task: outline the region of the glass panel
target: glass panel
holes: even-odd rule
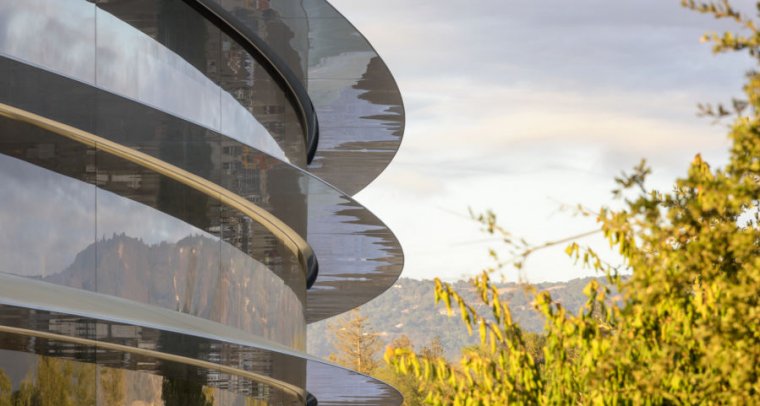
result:
[[[300,290],[295,286],[290,286],[276,274],[269,270],[267,266],[253,259],[227,243],[222,243],[223,260],[221,273],[219,303],[218,309],[220,320],[225,324],[237,327],[263,337],[305,351],[305,331],[304,298],[294,292],[304,292],[303,278],[297,278],[295,274],[293,284],[300,280]],[[273,262],[273,255],[265,255],[265,260]],[[292,273],[300,272],[300,267],[293,267]]]
[[[219,166],[220,152],[219,144],[222,137],[220,134],[177,118],[135,102],[104,92],[99,92],[97,98],[97,127],[96,134],[115,142],[150,155],[216,183],[220,182],[220,170]]]
[[[0,395],[0,404],[35,405],[73,405],[94,406],[96,402],[96,381],[97,373],[95,363],[77,362],[52,356],[42,356],[31,353],[5,350],[0,350],[0,387],[4,384],[9,385],[10,393],[3,391]]]
[[[151,1],[123,0],[100,4],[109,11],[97,10],[97,86],[124,95],[180,116],[188,118],[204,126],[215,129],[220,129],[220,105],[221,89],[216,85],[219,48],[219,30],[186,5],[176,1]],[[117,17],[107,11],[118,13]]]
[[[168,308],[208,319],[212,315],[213,297],[210,293],[215,292],[219,276],[220,252],[220,239],[209,231],[219,229],[219,203],[177,182],[102,152],[98,152],[97,230],[98,242],[97,274],[99,292]]]
[[[94,319],[61,313],[16,306],[0,305],[0,324],[73,337],[93,339],[102,342],[170,354],[196,360],[205,361],[272,377],[297,387],[305,386],[306,360],[299,357],[234,343],[236,341],[250,342],[245,334],[228,335],[228,329],[220,329],[211,335],[222,337],[226,341],[204,337],[205,331],[198,336],[126,323]],[[148,357],[143,354],[126,354],[101,347],[95,359],[88,347],[61,343],[50,346],[44,338],[31,339],[13,334],[0,333],[0,349],[35,352],[91,362],[96,361],[101,366],[163,374],[162,361]],[[62,305],[57,307],[62,311],[70,310],[65,303],[70,301],[85,302],[87,306],[102,306],[106,314],[117,314],[113,307],[124,309],[138,320],[148,320],[152,323],[163,324],[150,318],[141,318],[140,313],[146,311],[165,316],[174,312],[119,300],[87,292],[76,293],[66,292],[67,296],[58,300]],[[228,390],[238,390],[244,393],[255,393],[258,383],[218,373],[196,375],[198,368],[172,377],[184,379],[195,377],[197,382]],[[26,291],[27,295],[50,294],[49,285],[22,280],[22,283],[10,282],[14,286]],[[189,323],[190,332],[195,324]],[[35,285],[43,289],[33,289]],[[4,358],[0,357],[0,367]]]
[[[310,87],[312,91],[321,95],[321,102],[317,107],[320,120],[327,122],[319,129],[352,128],[355,133],[350,136],[344,135],[342,140],[338,139],[334,142],[326,141],[330,144],[324,147],[328,149],[349,148],[352,141],[362,146],[369,142],[398,141],[403,124],[403,117],[400,110],[401,102],[399,93],[386,90],[384,78],[368,76],[364,79],[315,79],[310,82]],[[320,149],[323,145],[322,133],[320,133]],[[364,135],[366,131],[372,132],[368,135]]]
[[[68,274],[81,265],[86,271],[77,274],[83,281],[92,282],[93,257],[90,252],[94,239],[94,186],[82,182],[5,155],[0,155],[0,182],[3,186],[3,209],[0,213],[0,223],[4,229],[0,236],[0,245],[2,272],[31,277],[41,277],[62,283],[62,275]],[[62,239],[62,234],[68,238]]]
[[[47,281],[67,285],[74,284],[85,289],[95,289],[94,269],[95,187],[89,182],[94,174],[93,153],[91,149],[58,137],[53,137],[43,131],[25,124],[2,118],[0,124],[0,180],[2,186],[3,209],[0,213],[0,223],[4,229],[0,236],[0,271],[30,277],[42,278]]]
[[[0,391],[0,403],[26,405],[80,405],[84,406],[105,405],[152,405],[223,406],[240,406],[256,404],[297,404],[297,399],[292,395],[265,384],[202,368],[114,351],[99,351],[96,358],[91,347],[3,334],[0,338],[0,346],[13,349],[0,349],[0,387],[8,387],[11,391]],[[35,343],[33,350],[21,346]],[[43,348],[52,351],[43,353]]]
[[[218,238],[186,223],[145,205],[104,190],[99,189],[97,193],[98,213],[98,249],[97,268],[99,292],[180,311],[209,319],[211,311],[210,292],[215,292],[219,273],[220,243]]]
[[[88,83],[161,109],[216,131],[221,129],[234,138],[284,159],[294,158],[299,163],[304,149],[291,151],[295,155],[286,157],[281,148],[255,116],[263,112],[252,110],[250,103],[240,105],[245,93],[252,94],[253,69],[268,77],[264,69],[245,52],[228,53],[229,60],[223,60],[220,30],[181,0],[150,1],[138,0],[117,0],[99,3],[99,8],[84,0],[30,0],[22,2],[6,2],[0,5],[0,54]],[[222,65],[237,71],[247,80],[244,90],[232,89],[222,90],[219,86],[219,70]],[[291,107],[280,88],[280,101],[275,105]],[[284,136],[281,130],[275,137],[280,141]],[[50,88],[39,87],[48,94],[52,93]],[[265,80],[260,78],[255,85],[264,84]],[[222,108],[227,122],[222,124]],[[75,105],[73,100],[63,106]]]
[[[214,0],[245,26],[251,30],[269,46],[286,64],[290,68],[297,78],[305,84],[308,59],[308,35],[309,23],[306,19],[306,14],[301,0],[267,1],[252,2],[244,0]]]
[[[343,312],[363,304],[375,297],[394,283],[402,269],[403,255],[398,242],[391,231],[374,215],[351,198],[336,194],[332,188],[319,181],[315,180],[309,183],[309,212],[308,239],[317,255],[320,262],[319,278],[308,292],[308,303],[307,322],[314,322]]]
[[[0,77],[2,84],[0,88],[6,89],[2,102],[87,131],[93,131],[95,122],[92,115],[96,105],[96,89],[90,85],[74,80],[4,57],[0,57],[0,69],[8,74]]]
[[[279,158],[301,164],[304,159],[304,135],[299,122],[296,139],[298,144],[286,137],[282,115],[285,110],[293,108],[283,89],[274,82],[264,66],[195,10],[180,0],[149,1],[139,0],[113,0],[98,3],[98,85],[218,131]]]
[[[0,54],[25,61],[139,101],[224,133],[242,142],[299,165],[304,166],[304,132],[293,100],[288,98],[289,90],[278,85],[263,66],[198,13],[180,0],[151,1],[137,0],[117,0],[99,3],[97,8],[87,1],[32,0],[0,5]],[[300,38],[299,48],[306,49],[305,36],[288,34],[286,25],[280,24],[285,31],[270,27],[273,38]],[[305,72],[305,64],[294,62],[298,71]]]
[[[319,3],[326,3],[320,0],[305,3],[309,20],[309,36],[310,42],[308,79],[323,79],[327,78],[340,79],[360,77],[369,60],[377,55],[371,46],[361,34],[343,16],[336,16],[335,11],[328,12],[326,17],[323,12],[328,8],[320,8]]]
[[[235,209],[221,206],[218,199],[199,192],[179,182],[101,151],[95,151],[69,139],[14,120],[2,118],[0,124],[0,177],[8,193],[0,216],[6,232],[0,239],[3,255],[0,271],[41,278],[45,281],[98,292],[159,306],[220,322],[287,344],[303,346],[304,300],[304,275],[296,256],[264,227]],[[210,146],[205,143],[170,144],[159,146],[158,152],[201,172],[216,173]],[[225,264],[225,285],[220,285],[220,267]],[[286,309],[291,318],[275,317],[280,309]],[[225,237],[223,253],[221,235]]]
[[[245,113],[231,108],[232,102],[223,98],[224,111],[221,132],[249,145],[256,147],[250,140],[250,130],[239,127],[239,123],[247,115],[252,114],[275,140],[293,164],[305,166],[304,130],[298,120],[294,123],[286,123],[286,119],[292,116],[297,117],[292,102],[286,97],[286,89],[273,79],[265,67],[228,36],[222,35],[222,63],[220,67],[220,86],[224,89],[245,109]],[[295,126],[294,131],[287,131],[286,127]]]
[[[310,361],[307,365],[307,373],[308,379],[307,390],[318,399],[319,403],[331,405],[342,404],[400,405],[403,401],[402,395],[394,388],[376,379],[353,371],[335,367],[319,362]]]
[[[307,77],[309,92],[320,122],[319,148],[310,167],[309,171],[350,195],[355,194],[376,178],[392,159],[400,144],[404,126],[404,109],[399,90],[387,66],[360,32],[325,0],[301,1],[308,21],[309,57]],[[285,0],[286,4],[299,0]],[[286,21],[288,25],[296,24]]]
[[[0,53],[21,60],[53,70],[88,83],[94,83],[95,71],[95,5],[82,0],[25,0],[0,3]]]
[[[99,292],[160,306],[216,321],[286,344],[304,346],[304,273],[294,254],[262,226],[233,208],[220,206],[219,202],[180,183],[98,151],[97,231],[98,241],[97,271]],[[283,308],[289,312],[287,318],[276,317]],[[217,237],[221,233],[223,241]]]

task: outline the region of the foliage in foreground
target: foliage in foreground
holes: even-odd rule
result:
[[[424,396],[418,389],[416,379],[411,376],[399,374],[390,365],[380,364],[377,360],[377,356],[384,344],[380,335],[370,325],[367,318],[357,309],[353,311],[328,323],[328,328],[332,334],[330,340],[335,351],[329,355],[329,360],[343,366],[374,377],[391,385],[401,393],[404,399],[404,406],[418,406],[424,403]],[[440,339],[436,336],[426,345],[420,349],[421,356],[430,359],[443,358],[444,349]],[[391,341],[391,346],[401,348],[414,348],[413,342],[404,334]]]
[[[693,404],[750,404],[760,398],[760,219],[760,73],[750,72],[744,89],[747,100],[733,101],[734,112],[722,107],[701,106],[703,113],[720,117],[732,114],[730,162],[724,169],[713,169],[697,154],[684,177],[677,180],[672,193],[647,190],[644,182],[649,170],[643,163],[630,175],[617,179],[623,210],[602,209],[596,215],[602,233],[622,257],[632,276],[623,279],[591,249],[572,242],[567,248],[569,256],[604,273],[623,296],[622,302],[610,302],[608,289],[594,280],[586,288],[587,304],[578,314],[570,314],[546,292],[534,291],[534,305],[546,318],[545,337],[540,354],[527,340],[524,332],[514,323],[507,303],[502,302],[490,276],[504,264],[483,272],[471,281],[490,314],[480,314],[448,284],[436,279],[435,301],[457,310],[468,330],[479,334],[483,348],[464,350],[458,364],[416,355],[410,348],[388,346],[385,359],[400,373],[415,377],[428,403],[443,405],[612,403]],[[728,33],[704,37],[714,43],[714,51],[746,50],[755,58],[760,58],[760,35],[753,22],[731,8],[728,3],[706,4],[684,1],[686,7],[738,22],[747,35]],[[536,247],[523,246],[498,226],[492,213],[479,217],[489,233],[499,235],[517,259],[511,263],[519,265]]]

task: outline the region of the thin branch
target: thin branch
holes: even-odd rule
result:
[[[561,244],[570,242],[575,240],[593,235],[602,232],[601,228],[585,232],[557,240],[551,241],[546,242],[540,245],[526,249],[522,254],[524,257],[536,251],[547,248],[555,246]]]

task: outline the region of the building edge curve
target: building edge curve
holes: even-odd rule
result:
[[[343,179],[335,173],[316,167],[310,171],[334,184],[352,195],[358,193],[383,173],[388,166],[395,157],[403,142],[406,120],[406,113],[402,95],[397,81],[382,57],[368,39],[342,13],[327,0],[316,0],[323,2],[329,7],[341,18],[359,35],[363,38],[369,48],[376,56],[380,62],[379,73],[375,74],[384,76],[384,86],[387,91],[399,99],[395,103],[386,105],[388,110],[394,110],[398,116],[394,123],[398,125],[394,130],[397,139],[384,147],[386,153],[382,158],[376,159],[374,167],[358,174],[355,179]],[[334,158],[330,158],[331,151],[324,149],[318,152],[317,157],[328,162]],[[354,140],[347,137],[344,141],[349,143]],[[368,149],[366,145],[354,147]]]
[[[237,0],[222,2],[215,0],[196,0],[224,13],[226,22],[237,29],[252,42],[260,45],[292,80],[302,82],[307,91],[315,112],[314,118],[317,123],[319,144],[313,143],[307,170],[350,195],[356,194],[380,175],[393,159],[402,141],[405,124],[405,110],[398,84],[384,61],[363,34],[342,14],[326,0],[287,0],[265,5]],[[265,35],[267,28],[276,24],[293,27],[293,39],[307,44],[300,50],[280,43],[280,38]],[[355,70],[346,73],[343,62],[348,59]],[[308,27],[299,31],[297,26],[303,19]],[[335,104],[336,94],[341,94],[341,100]],[[297,17],[291,9],[299,9]],[[294,71],[303,71],[300,77]],[[270,11],[266,18],[260,16]],[[271,20],[262,24],[261,19]]]
[[[306,128],[305,141],[307,154],[306,159],[307,164],[311,163],[318,148],[319,132],[318,119],[312,102],[302,82],[298,79],[290,68],[270,46],[248,27],[237,19],[215,0],[183,0],[202,12],[207,18],[226,31],[232,36],[238,37],[238,42],[248,45],[249,50],[258,54],[268,62],[270,68],[282,81],[290,90],[295,102],[299,105],[302,116],[303,124]]]

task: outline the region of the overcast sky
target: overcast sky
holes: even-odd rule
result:
[[[655,170],[652,184],[666,190],[698,151],[712,163],[725,163],[727,144],[725,124],[711,125],[710,120],[696,116],[697,102],[725,102],[740,95],[744,72],[750,67],[749,58],[737,55],[712,55],[709,45],[698,42],[701,33],[731,26],[681,8],[678,0],[531,0],[476,0],[468,2],[443,0],[332,0],[332,4],[364,33],[392,70],[403,94],[408,122],[400,151],[387,170],[356,197],[383,219],[399,238],[406,254],[405,277],[458,279],[478,272],[487,262],[487,247],[499,248],[467,216],[467,209],[496,211],[503,226],[534,243],[556,239],[595,228],[594,222],[560,210],[561,204],[584,204],[594,209],[610,203],[614,176],[646,157]],[[524,275],[530,281],[565,280],[590,274],[573,266],[561,247],[537,254],[528,261]],[[591,237],[582,242],[604,247],[601,239]],[[752,0],[733,2],[751,8]]]

